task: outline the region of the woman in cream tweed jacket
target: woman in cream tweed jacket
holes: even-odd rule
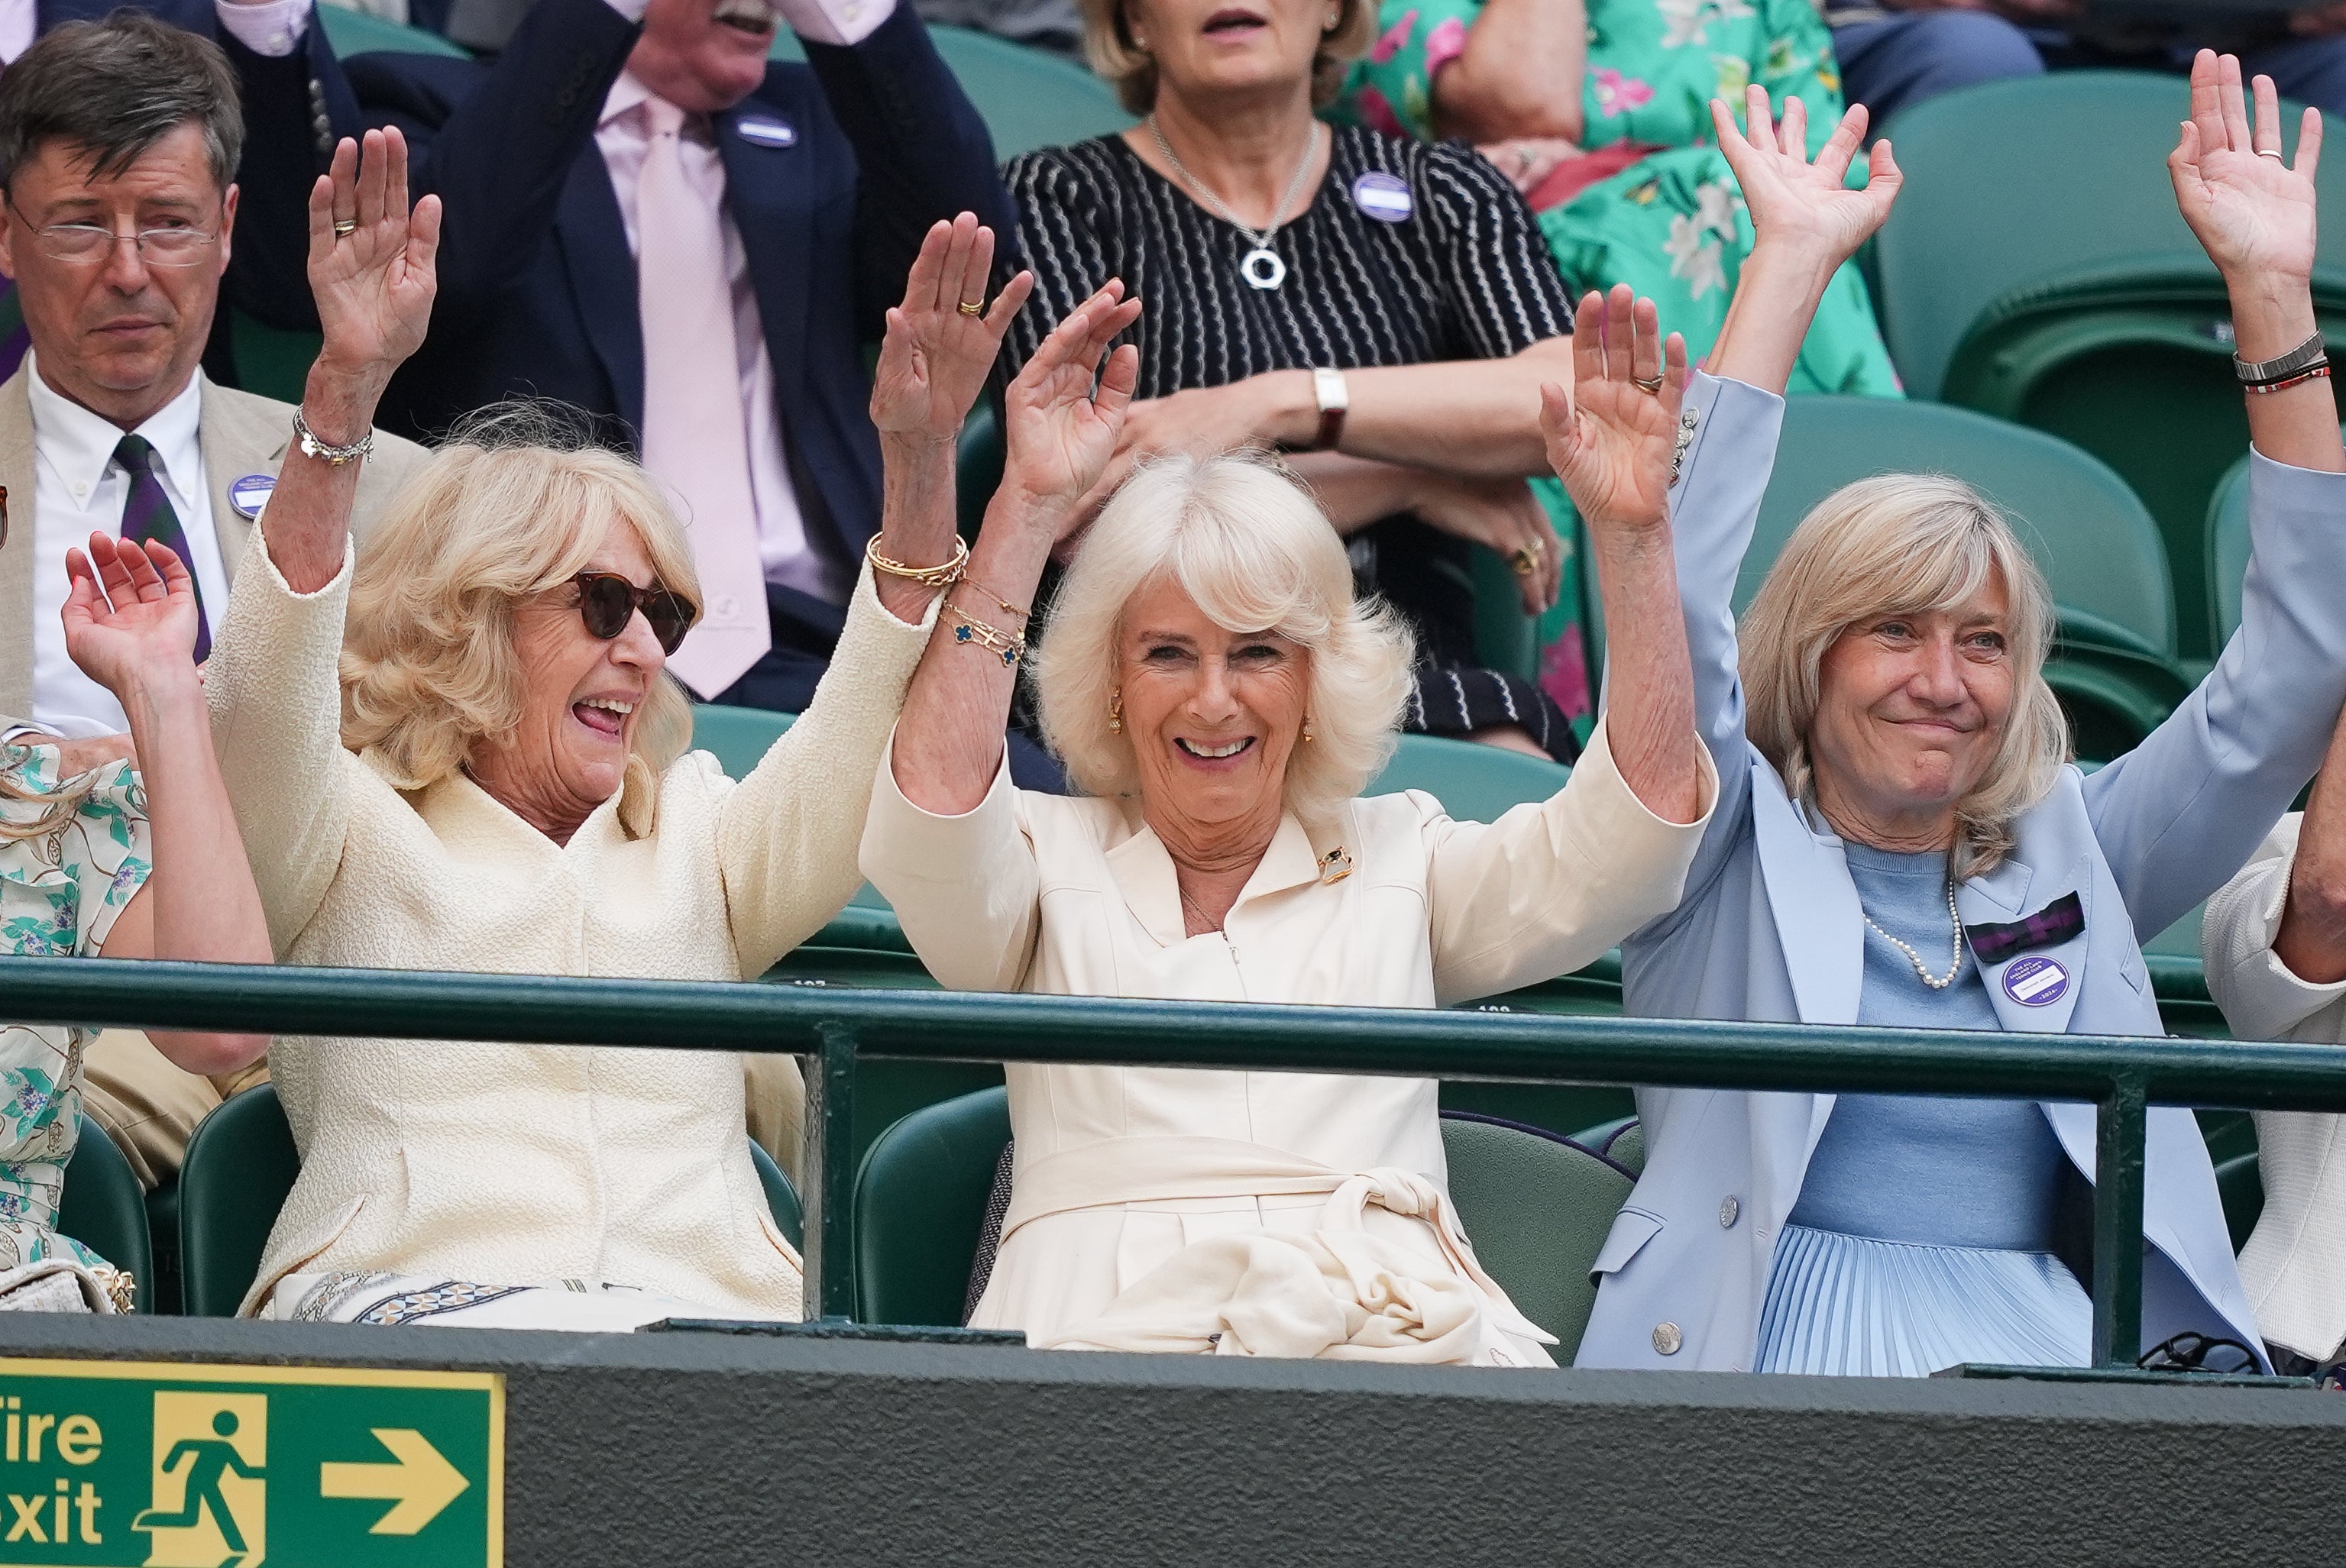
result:
[[[357,464],[299,451],[289,459],[223,626],[208,679],[216,732],[279,954],[300,963],[732,981],[755,977],[852,896],[867,785],[927,636],[931,590],[901,575],[858,582],[831,669],[803,717],[739,785],[704,754],[681,755],[689,708],[662,667],[693,617],[699,591],[683,532],[641,470],[608,452],[515,440],[494,423],[442,447],[353,559],[345,527]],[[723,1054],[292,1038],[278,1044],[274,1075],[304,1161],[244,1310],[312,1319],[620,1329],[675,1313],[796,1319],[801,1261],[771,1222],[745,1139],[740,1059]],[[312,200],[311,275],[326,335],[301,410],[320,443],[358,443],[390,371],[420,341],[430,308],[437,201],[406,211],[403,145],[369,132],[363,179],[349,143]],[[913,350],[922,331],[1000,332],[952,310],[969,277],[982,289],[991,242],[968,218],[934,233],[892,331],[873,410],[888,441],[951,445],[959,409],[934,430]],[[884,524],[875,552],[894,563],[942,563],[954,551],[951,524]]]

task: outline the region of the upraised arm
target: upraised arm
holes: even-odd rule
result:
[[[194,654],[198,619],[193,583],[177,555],[160,543],[124,543],[93,533],[87,555],[69,550],[66,563],[73,586],[63,614],[67,650],[78,667],[115,695],[128,715],[137,747],[150,830],[151,871],[117,920],[102,951],[106,956],[266,964],[272,957],[265,916],[212,746]],[[268,1049],[267,1035],[150,1030],[149,1038],[175,1064],[199,1074],[233,1071],[255,1060]]]
[[[2338,522],[2346,510],[2346,463],[2330,379],[2315,375],[2274,392],[2244,391],[2253,442],[2249,479],[2250,558],[2243,588],[2241,624],[2208,677],[2140,747],[2086,779],[2083,792],[2104,852],[2142,938],[2155,935],[2237,871],[2316,769],[2346,693],[2346,612],[2335,587],[2346,565]],[[2281,158],[2278,96],[2270,78],[2256,78],[2253,126],[2236,59],[2202,51],[2192,68],[2191,112],[2168,162],[2181,211],[2228,282],[2242,360],[2272,359],[2315,337],[2310,282],[2316,233],[2314,178],[2321,138],[2320,117],[2309,114],[2293,168]]]

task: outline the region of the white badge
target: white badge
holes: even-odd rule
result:
[[[1378,171],[1361,174],[1352,185],[1351,194],[1355,206],[1367,217],[1385,223],[1399,223],[1409,219],[1413,211],[1413,197],[1407,183],[1396,176]]]
[[[273,491],[277,480],[272,475],[256,473],[239,477],[230,484],[228,493],[230,504],[239,514],[249,520],[257,519]]]
[[[790,148],[797,141],[797,131],[786,123],[773,118],[741,119],[735,127],[742,138],[759,146],[773,148]]]

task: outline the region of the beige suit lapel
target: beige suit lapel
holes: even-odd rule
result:
[[[29,360],[0,387],[0,497],[6,514],[5,540],[0,542],[0,713],[30,714],[33,710],[33,643],[36,473],[30,402],[26,382],[32,367]]]
[[[289,406],[217,385],[199,373],[201,394],[199,434],[215,528],[227,574],[232,583],[253,532],[252,522],[233,504],[230,489],[239,478],[256,473],[276,475],[291,442]]]

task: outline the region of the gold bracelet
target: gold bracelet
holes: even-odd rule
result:
[[[958,643],[977,645],[998,656],[1005,667],[1015,667],[1026,649],[1025,639],[1004,632],[989,624],[969,615],[948,601],[944,607],[962,624],[954,628],[954,638]]]
[[[1023,623],[1031,619],[1031,612],[1012,604],[965,574],[962,579],[965,584],[996,605],[1006,614],[1016,618]]]
[[[948,588],[964,578],[969,554],[966,543],[956,537],[954,555],[948,562],[927,567],[913,566],[888,558],[878,552],[878,537],[876,534],[866,547],[867,561],[874,571],[912,581],[925,586]]]

